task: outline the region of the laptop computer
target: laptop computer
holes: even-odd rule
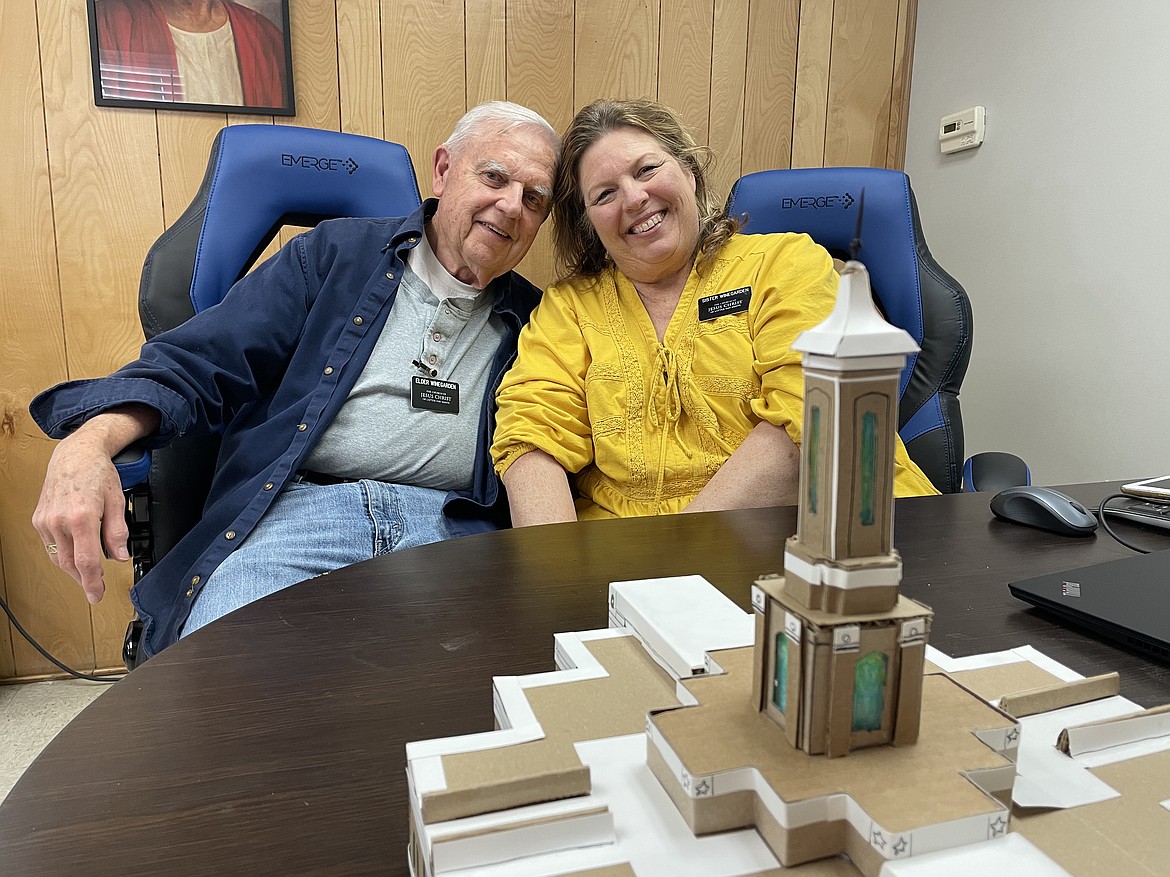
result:
[[[1159,551],[1010,583],[1009,590],[1016,597],[1048,611],[1073,624],[1087,628],[1121,645],[1164,661],[1170,661],[1170,550]]]

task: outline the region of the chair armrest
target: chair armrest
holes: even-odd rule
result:
[[[151,464],[151,452],[142,448],[135,444],[132,444],[114,457],[115,467],[120,477],[123,491],[128,490],[144,481],[149,475]]]
[[[1031,485],[1030,470],[1025,461],[1013,454],[1002,452],[984,452],[971,456],[965,463],[963,471],[963,492],[999,492],[1009,487]]]

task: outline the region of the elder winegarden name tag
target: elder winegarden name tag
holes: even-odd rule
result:
[[[698,317],[700,321],[709,321],[722,317],[747,312],[751,296],[751,286],[723,292],[698,299]]]
[[[416,375],[411,378],[411,408],[431,410],[438,412],[457,414],[459,410],[459,384]]]

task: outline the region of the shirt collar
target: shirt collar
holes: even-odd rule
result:
[[[494,297],[492,307],[496,313],[509,315],[521,322],[525,321],[532,305],[525,307],[522,298],[516,298],[520,291],[515,289],[518,285],[523,291],[530,285],[512,270],[493,280],[485,289],[492,291]],[[409,249],[417,245],[422,236],[425,223],[430,221],[438,207],[438,198],[428,198],[408,216],[383,249],[384,253],[393,250],[399,258],[405,259],[405,254],[400,251],[404,248]],[[534,291],[535,296],[539,296],[539,291]],[[521,309],[524,316],[520,317]]]

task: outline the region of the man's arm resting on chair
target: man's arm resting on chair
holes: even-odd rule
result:
[[[123,496],[119,477],[112,461],[113,457],[130,444],[157,431],[161,420],[159,411],[146,405],[129,404],[102,413],[89,420],[57,445],[49,463],[39,500],[32,520],[55,563],[81,585],[89,602],[96,603],[103,597],[105,588],[101,567],[103,542],[113,560],[125,561],[129,558]]]

